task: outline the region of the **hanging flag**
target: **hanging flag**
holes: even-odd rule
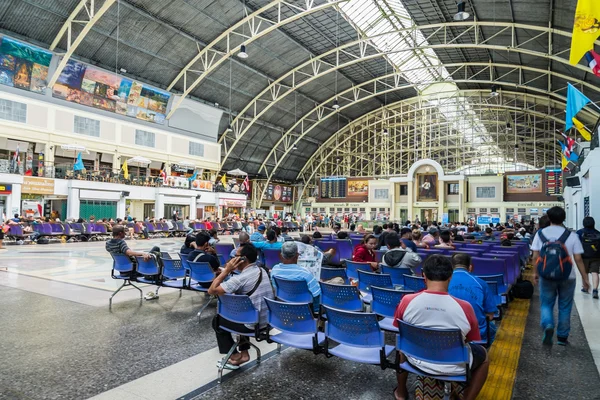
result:
[[[564,142],[558,141],[560,143],[562,150],[562,154],[564,154],[565,158],[570,161],[574,161],[574,162],[578,161],[578,155],[574,152],[569,150],[565,144]]]
[[[585,127],[577,118],[573,118],[573,123],[575,127],[577,130],[585,140],[590,141],[591,139],[591,134]]]
[[[227,185],[226,174],[223,174],[221,180],[221,184],[222,182],[223,186],[226,186]]]
[[[123,175],[125,179],[129,179],[129,175],[128,170],[127,159],[123,164],[122,169],[123,171]]]
[[[188,179],[189,181],[193,181],[197,179],[198,172],[199,171],[195,170],[193,175],[189,178]]]
[[[570,65],[577,65],[585,53],[594,47],[594,43],[600,34],[600,3],[596,0],[578,0],[574,21],[570,57]]]
[[[568,84],[567,100],[566,115],[566,125],[565,132],[573,126],[573,122],[572,120],[581,109],[592,101],[569,83]]]
[[[600,77],[600,55],[599,55],[593,50],[589,50],[585,55],[586,60],[588,64],[594,75]]]
[[[249,180],[247,175],[244,180],[242,185],[245,191],[249,193],[250,191],[250,185]]]
[[[565,156],[561,154],[561,168],[564,172],[565,171],[568,163],[568,161],[565,157]]]
[[[567,148],[569,152],[572,152],[577,144],[575,140],[569,137],[563,132],[559,131],[559,132],[564,139],[565,139],[565,143]]]
[[[76,171],[82,170],[85,168],[83,163],[82,158],[81,152],[79,152],[77,156],[77,159],[74,165],[73,166],[73,170]]]

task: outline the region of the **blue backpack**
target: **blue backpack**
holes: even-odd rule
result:
[[[565,232],[560,236],[558,240],[550,241],[543,235],[542,231],[538,232],[539,237],[543,244],[541,248],[539,257],[536,262],[538,274],[542,278],[555,281],[568,280],[573,266],[571,258],[565,246],[566,241],[570,235],[570,231],[565,228]]]

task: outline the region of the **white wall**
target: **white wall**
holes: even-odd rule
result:
[[[564,194],[567,217],[566,224],[569,228],[578,229],[582,228],[582,221],[585,215],[584,208],[585,198],[589,197],[589,216],[593,217],[596,221],[596,226],[600,226],[600,183],[600,152],[600,148],[596,148],[590,152],[584,161],[578,174],[581,183],[581,187],[565,187]],[[566,179],[564,183],[566,186]]]

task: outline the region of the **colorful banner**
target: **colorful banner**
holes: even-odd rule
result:
[[[122,77],[114,73],[98,69],[76,61],[70,60],[66,65],[53,88],[53,97],[135,118],[146,121],[164,124],[167,106],[171,93],[157,89],[145,84]]]
[[[535,173],[537,174],[515,175],[506,175],[506,179],[507,185],[506,193],[542,193],[542,173]]]
[[[164,185],[164,186],[171,187],[184,188],[188,189],[190,183],[187,178],[183,177],[172,176],[168,176]]]
[[[262,200],[288,203],[292,201],[293,193],[293,189],[292,187],[275,184],[269,184]]]
[[[0,84],[44,94],[45,93],[48,70],[52,56],[52,53],[30,45],[6,37],[2,37],[0,47]]]

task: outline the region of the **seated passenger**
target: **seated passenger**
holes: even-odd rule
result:
[[[315,248],[323,253],[322,265],[329,265],[331,259],[335,256],[336,250],[333,248],[323,251],[315,246],[313,244],[310,237],[311,236],[305,235],[303,237],[302,235],[300,242],[306,245],[309,245],[315,247]],[[315,234],[317,233],[321,234],[319,232],[315,232]]]
[[[247,232],[241,231],[238,237],[239,242],[240,246],[241,244],[250,242],[250,237]],[[234,248],[230,253],[230,258],[234,258],[237,250],[237,248]]]
[[[386,266],[397,268],[405,267],[410,268],[414,275],[414,269],[421,263],[422,259],[417,253],[412,251],[408,246],[402,246],[403,243],[397,234],[395,232],[387,234],[386,238],[386,245],[389,250],[383,255],[382,264]]]
[[[220,241],[218,237],[218,233],[216,229],[212,228],[214,229],[209,230],[208,233],[210,237],[211,237],[209,241],[209,245],[212,246]]]
[[[411,229],[407,228],[402,228],[400,232],[400,236],[401,240],[406,247],[411,249],[412,251],[416,253],[418,248],[416,244],[413,242],[412,237],[412,233]]]
[[[143,257],[146,261],[150,259],[151,255],[156,253],[160,254],[160,247],[155,246],[151,249],[149,253],[141,252],[137,252],[130,249],[127,244],[125,240],[125,227],[121,225],[115,225],[112,229],[113,238],[106,241],[105,246],[106,251],[112,254],[119,255],[126,255],[130,257],[134,257],[139,256]]]
[[[412,240],[415,244],[417,248],[422,248],[429,249],[430,247],[428,244],[422,241],[422,232],[418,229],[413,229],[412,232],[411,237],[412,235]]]
[[[309,271],[303,267],[298,265],[298,259],[299,255],[298,250],[298,245],[293,242],[287,242],[282,245],[281,252],[281,263],[274,266],[270,273],[272,281],[274,287],[277,287],[274,277],[297,281],[305,280],[313,298],[313,308],[318,311],[319,305],[319,301],[321,292],[319,283]]]
[[[341,231],[337,233],[337,239],[341,240],[348,239],[349,237],[348,233],[344,231]]]
[[[450,231],[451,235],[451,240],[453,241],[464,242],[464,238],[462,234],[464,232],[457,230],[459,229],[455,228]]]
[[[426,243],[430,248],[438,244],[439,232],[439,230],[434,226],[433,226],[429,228],[428,233],[428,234],[423,237],[422,242]]]
[[[188,255],[194,251],[196,247],[196,237],[193,235],[187,235],[183,244],[180,250],[180,254],[184,255]]]
[[[451,236],[450,232],[446,230],[446,231],[441,232],[439,236],[439,244],[434,246],[435,248],[446,249],[450,249],[454,250],[455,248],[451,240]]]
[[[393,324],[398,327],[398,319],[419,327],[443,329],[460,329],[464,339],[468,346],[470,357],[471,380],[469,385],[464,392],[464,400],[475,400],[487,378],[489,365],[486,349],[482,346],[468,342],[481,340],[477,318],[471,305],[466,301],[454,298],[447,293],[453,271],[451,261],[441,255],[433,254],[426,259],[423,268],[427,289],[421,292],[404,296],[397,308]],[[425,373],[435,375],[461,375],[466,373],[463,366],[456,365],[436,364],[401,355],[401,362],[407,361],[412,365]],[[397,374],[397,388],[394,393],[397,400],[408,399],[407,380],[408,375],[406,371],[400,370]]]
[[[261,241],[254,243],[253,241],[253,245],[258,249],[271,249],[280,250],[283,243],[278,241],[277,238],[275,231],[271,230],[270,229],[267,233],[267,241]]]
[[[483,340],[487,340],[487,321],[489,321],[490,332],[489,345],[494,341],[496,332],[496,327],[493,321],[494,313],[498,310],[496,302],[486,282],[472,274],[473,268],[470,255],[463,253],[453,254],[452,260],[453,270],[453,274],[448,291],[450,295],[468,302],[473,308],[478,321],[480,334]]]
[[[376,259],[376,255],[374,251],[377,245],[378,239],[373,235],[366,235],[361,244],[358,244],[354,249],[353,254],[352,261],[357,262],[364,262],[369,263],[372,270],[377,271],[379,267]]]
[[[283,238],[283,241],[287,242],[288,241],[294,241],[294,239],[288,234],[289,230],[288,227],[284,226],[281,229],[281,233],[280,238]]]
[[[258,250],[250,243],[244,243],[239,246],[236,252],[236,257],[232,259],[226,264],[221,272],[213,281],[208,291],[210,295],[236,294],[243,295],[250,293],[249,297],[255,309],[259,311],[259,327],[267,326],[267,306],[264,298],[274,299],[273,292],[268,273],[262,268],[256,265]],[[250,333],[254,332],[254,327],[229,321],[217,315],[213,319],[212,326],[215,331],[220,354],[227,354],[235,343],[230,332],[224,330],[219,327],[224,326],[236,331]],[[235,368],[250,360],[248,337],[243,336],[238,347],[229,359],[228,366]],[[233,275],[225,282],[225,279],[236,269],[241,273]]]
[[[260,224],[257,228],[255,232],[250,235],[250,241],[252,242],[256,242],[265,241],[264,234],[266,229],[266,225]]]
[[[196,244],[195,248],[192,252],[188,254],[187,260],[193,262],[205,262],[209,263],[214,272],[219,269],[220,263],[217,257],[214,249],[209,245],[210,237],[206,232],[199,232],[196,236],[195,240]]]
[[[482,236],[482,240],[488,241],[492,241],[495,240],[495,237],[494,237],[492,228],[488,227],[485,230],[485,234],[483,238]]]

